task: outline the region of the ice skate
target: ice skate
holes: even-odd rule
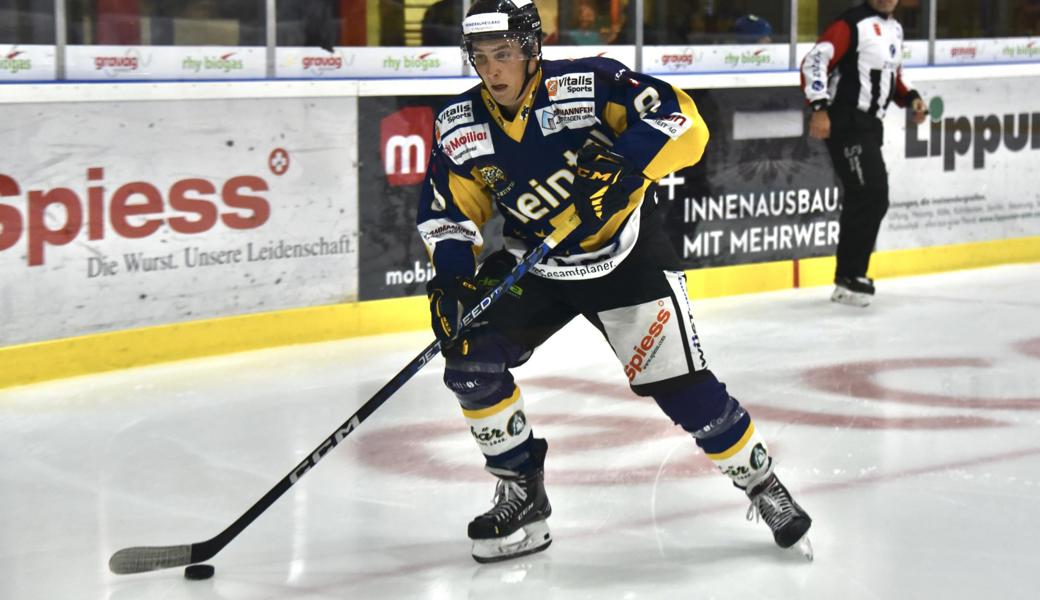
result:
[[[807,534],[812,522],[810,517],[791,497],[790,493],[774,473],[770,473],[764,480],[746,490],[751,503],[747,515],[748,521],[760,518],[765,521],[772,531],[776,544],[784,549],[793,547],[809,560],[813,560],[813,550]]]
[[[493,507],[487,512],[476,517],[468,526],[468,535],[473,540],[472,555],[477,562],[484,563],[500,561],[535,553],[546,549],[551,543],[552,539],[546,520],[551,515],[551,507],[544,488],[544,475],[543,464],[546,445],[545,440],[535,439],[533,445],[535,468],[525,474],[509,475],[498,475]]]
[[[865,307],[869,305],[875,293],[875,288],[873,284],[873,280],[865,277],[852,278],[844,277],[837,277],[835,280],[835,288],[830,299],[837,303],[860,307]]]

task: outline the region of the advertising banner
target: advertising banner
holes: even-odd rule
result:
[[[63,103],[44,111],[30,104],[3,105],[7,152],[0,166],[0,346],[135,327],[356,300],[356,137],[357,125],[356,98]]]
[[[935,40],[935,65],[963,65],[1022,62],[1033,62],[1040,61],[1040,37],[1018,37],[1020,38],[975,39]]]
[[[166,46],[68,46],[66,50],[66,79],[76,81],[171,80],[244,79],[263,79],[266,75],[266,49],[262,47]]]
[[[417,78],[435,76],[446,76],[457,77],[463,75],[463,58],[461,50],[456,47],[336,47],[331,52],[311,47],[278,47],[276,51],[276,76],[280,78],[327,78],[362,77],[385,78]]]
[[[52,80],[56,77],[55,64],[55,47],[50,45],[0,45],[0,82],[25,81],[47,81]]]
[[[921,82],[917,87],[929,104],[929,121],[915,126],[903,110],[891,110],[886,117],[885,159],[888,167],[892,202],[878,242],[879,249],[911,248],[1040,235],[1040,192],[1035,174],[1040,152],[1040,78],[1017,78]]]
[[[658,192],[667,213],[667,231],[687,269],[832,254],[837,242],[837,213],[840,208],[840,194],[822,143],[806,140],[804,102],[797,87],[690,91],[713,135],[702,162],[663,179]],[[423,294],[432,270],[415,228],[416,206],[432,142],[433,118],[446,97],[360,98],[359,153],[360,298],[364,300]],[[501,245],[499,219],[485,227],[486,247],[494,249]]]
[[[760,44],[750,45],[652,46],[643,48],[643,69],[649,73],[660,74],[704,72],[784,71],[788,69],[790,60],[790,46],[786,44]]]
[[[807,137],[807,115],[800,89],[792,87],[701,90],[689,91],[712,135],[701,163],[661,179],[658,193],[669,211],[665,226],[686,269],[732,265],[829,255],[836,249],[841,192],[823,144]]]

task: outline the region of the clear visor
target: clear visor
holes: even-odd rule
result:
[[[534,36],[528,34],[506,33],[471,35],[466,40],[466,50],[470,61],[476,66],[484,66],[493,62],[506,62],[527,60],[533,58]]]

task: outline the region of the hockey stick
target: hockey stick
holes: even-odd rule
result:
[[[114,574],[128,574],[182,566],[205,561],[213,557],[267,509],[325,456],[440,352],[440,341],[434,341],[411,361],[345,422],[341,425],[257,502],[219,534],[205,541],[187,545],[132,547],[119,550],[110,557],[109,568]],[[481,299],[462,319],[463,329],[484,312],[580,224],[572,207],[552,220],[555,229],[539,246],[530,251],[518,265],[490,292]]]

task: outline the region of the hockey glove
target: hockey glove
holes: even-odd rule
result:
[[[612,216],[627,206],[629,194],[621,184],[622,180],[635,169],[630,162],[622,156],[596,144],[588,144],[579,152],[577,160],[577,174],[573,185],[575,198],[575,207],[583,225],[602,225]]]
[[[479,294],[478,286],[468,277],[443,277],[436,274],[427,285],[427,293],[430,304],[432,328],[436,336],[441,342],[443,349],[451,348],[460,332],[462,325],[462,318],[465,314],[466,308],[474,302]]]

